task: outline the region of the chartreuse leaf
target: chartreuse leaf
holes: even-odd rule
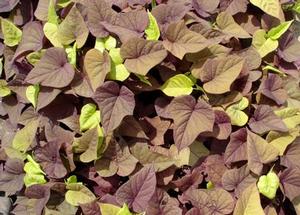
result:
[[[278,110],[275,110],[274,113],[282,119],[286,126],[290,129],[294,128],[298,125],[300,124],[300,109],[298,108],[292,108],[289,107]]]
[[[113,48],[109,50],[109,54],[112,60],[116,65],[120,64],[124,62],[124,60],[121,55],[120,52],[120,48]]]
[[[95,104],[89,103],[82,107],[81,112],[79,119],[80,130],[83,131],[88,130],[97,126],[98,126],[101,120],[100,115],[100,111],[95,109],[97,109],[97,108]]]
[[[1,28],[4,39],[4,44],[11,47],[18,45],[22,38],[22,31],[17,27],[10,21],[6,19],[1,18]]]
[[[215,187],[213,183],[214,182],[209,181],[206,185],[207,189],[213,189]]]
[[[145,30],[146,38],[148,40],[158,40],[160,36],[160,31],[159,27],[155,18],[151,13],[151,12],[148,11],[149,24]]]
[[[104,215],[134,215],[134,213],[131,213],[126,203],[123,204],[122,208],[119,207],[112,204],[105,203],[101,203],[99,204],[100,206],[101,214]]]
[[[57,25],[59,24],[59,17],[57,15],[55,7],[55,1],[53,0],[49,0],[48,11],[48,23],[51,23]]]
[[[278,176],[271,170],[267,175],[261,175],[259,179],[257,185],[259,192],[270,199],[274,199],[276,195],[276,193],[280,183],[279,180]]]
[[[137,78],[139,78],[140,81],[145,84],[149,86],[152,86],[151,82],[149,81],[147,76],[138,74],[135,74]]]
[[[7,82],[4,80],[0,80],[0,97],[4,97],[10,95],[11,93],[11,91],[7,85]]]
[[[70,0],[58,0],[57,2],[57,6],[62,7],[60,8],[65,8],[66,7],[71,3],[74,1]]]
[[[76,50],[77,52],[77,48],[76,41],[73,46],[74,47],[69,46],[65,48],[65,50],[67,54],[67,56],[69,63],[75,67],[76,67],[76,62],[77,64],[76,58],[77,60],[77,55]]]
[[[110,36],[103,38],[97,38],[95,44],[95,49],[97,49],[101,52],[102,52],[106,49],[107,50],[111,50],[111,49],[116,47],[117,43],[116,39],[114,37]]]
[[[183,74],[179,74],[174,76],[169,79],[162,85],[160,89],[167,95],[169,96],[173,96],[175,97],[185,95],[189,95],[192,93],[194,84],[192,80],[190,78]]]
[[[81,204],[86,204],[91,202],[95,200],[96,198],[94,194],[86,187],[81,183],[70,183],[69,185],[68,183],[66,187],[68,190],[65,195],[65,198],[68,203],[74,206],[78,206]]]
[[[3,58],[0,58],[0,76],[1,76],[3,69]]]
[[[266,13],[276,18],[280,16],[281,5],[279,1],[280,0],[250,0],[250,2],[254,5],[258,7]]]
[[[77,180],[77,176],[75,175],[70,175],[72,176],[68,177],[66,181],[65,180],[66,185],[74,183],[78,183]]]
[[[226,113],[227,113],[231,120],[232,125],[243,126],[247,123],[248,119],[248,118],[247,114],[242,111],[247,108],[249,104],[249,102],[247,98],[245,97],[243,97],[239,102],[230,106],[226,109]]]
[[[26,97],[30,102],[33,106],[35,109],[38,101],[38,97],[40,89],[39,84],[35,84],[37,85],[31,85],[26,88]]]
[[[26,187],[28,187],[35,184],[43,184],[47,182],[44,176],[45,174],[38,163],[29,155],[27,155],[27,161],[25,165],[24,166],[24,170],[26,174],[24,178],[24,183]]]
[[[26,58],[30,64],[34,65],[38,62],[39,62],[42,57],[44,54],[46,50],[47,49],[42,49],[42,50],[34,52],[31,53],[26,56]]]
[[[116,65],[113,63],[111,65],[111,71],[107,74],[107,78],[111,80],[125,81],[130,75],[129,71],[127,69],[124,64],[120,64]]]
[[[256,31],[253,36],[252,45],[257,51],[260,55],[262,57],[263,57],[277,49],[277,48],[279,44],[277,40],[272,40],[274,39],[268,38],[266,40],[266,34],[265,30],[261,29],[260,29]]]
[[[269,71],[269,70],[273,72],[277,73],[283,76],[286,76],[286,74],[277,68],[271,65],[267,65],[261,69],[264,71]]]
[[[267,37],[272,39],[274,40],[278,40],[289,28],[290,27],[294,20],[290,20],[292,21],[288,21],[284,22],[277,26],[272,28],[267,34]]]
[[[25,125],[25,127],[18,131],[17,132],[13,139],[12,144],[13,147],[21,152],[25,153],[28,149],[32,143],[35,137],[39,124],[39,119],[36,119],[29,122],[29,123]]]

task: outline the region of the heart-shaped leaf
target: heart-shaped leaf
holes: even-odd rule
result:
[[[259,192],[270,199],[274,199],[276,195],[276,193],[280,183],[279,180],[278,176],[272,171],[271,171],[266,175],[261,175],[259,179],[257,185]]]

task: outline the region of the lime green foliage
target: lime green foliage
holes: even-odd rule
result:
[[[22,38],[22,31],[17,27],[10,21],[6,19],[1,18],[1,28],[4,39],[4,44],[11,47],[18,45]]]
[[[104,215],[133,215],[135,214],[131,213],[127,205],[127,204],[124,203],[122,207],[122,208],[116,206],[112,204],[105,203],[101,203],[99,204],[100,206],[101,214]]]
[[[46,50],[44,49],[42,49],[42,50],[34,52],[31,53],[26,56],[26,58],[30,64],[34,65],[38,62],[39,62],[41,58],[44,54]]]
[[[112,60],[116,65],[120,64],[124,62],[124,60],[121,56],[120,52],[120,48],[113,48],[109,50],[109,54]]]
[[[271,71],[279,74],[285,77],[286,75],[286,74],[277,68],[271,65],[268,65],[262,68],[263,71]]]
[[[267,37],[272,39],[274,40],[278,40],[289,28],[293,22],[295,20],[291,20],[291,21],[284,22],[277,26],[273,28],[267,33]]]
[[[55,0],[51,0],[49,1],[48,12],[48,23],[52,23],[53,24],[58,25],[60,20],[59,19],[59,18],[56,13],[55,4]]]
[[[107,50],[111,50],[111,49],[116,47],[117,43],[116,39],[114,37],[110,36],[103,38],[97,38],[95,44],[95,48],[102,52],[106,49]]]
[[[38,100],[38,97],[40,89],[39,84],[35,84],[37,85],[31,85],[26,88],[26,97],[30,102],[33,106],[35,108],[36,108]]]
[[[94,194],[86,187],[81,183],[71,183],[66,185],[68,186],[66,187],[68,190],[65,195],[65,198],[68,203],[74,206],[79,206],[80,204],[84,204],[89,203],[95,200],[96,198]]]
[[[115,65],[113,62],[111,66],[112,67],[110,72],[107,74],[107,78],[111,80],[125,81],[130,75],[129,71],[126,68],[124,64],[121,64]]]
[[[213,183],[210,181],[206,184],[207,189],[213,189],[215,187]]]
[[[158,40],[160,36],[160,31],[159,27],[155,18],[151,13],[151,12],[148,11],[149,23],[148,27],[145,30],[145,32],[147,40]]]
[[[9,158],[14,158],[22,160],[25,160],[27,155],[12,147],[4,147],[5,153]]]
[[[137,76],[135,77],[138,77],[140,81],[149,86],[152,86],[151,82],[149,81],[147,76],[142,75],[138,74],[134,74]]]
[[[232,125],[243,126],[247,123],[248,119],[248,118],[247,114],[242,111],[247,108],[249,104],[249,102],[247,98],[245,97],[243,97],[239,102],[230,106],[226,109],[226,113],[227,113],[231,120]]]
[[[77,176],[75,175],[70,175],[72,176],[68,177],[66,181],[65,180],[66,185],[74,183],[78,183],[77,180]]]
[[[24,166],[24,170],[26,174],[24,178],[24,183],[26,187],[28,187],[35,184],[43,184],[47,182],[44,176],[45,174],[38,163],[29,155],[27,155],[27,161]]]
[[[190,78],[183,74],[179,74],[177,75],[176,75],[167,80],[161,87],[161,89],[166,95],[175,97],[185,95],[190,95],[192,92],[194,83]]]
[[[0,97],[4,97],[7,96],[11,94],[11,91],[7,85],[7,82],[5,80],[1,80],[0,78]]]
[[[3,58],[0,58],[0,76],[1,76],[3,69]]]
[[[276,110],[274,111],[276,115],[283,119],[283,121],[289,129],[295,128],[296,126],[300,124],[300,109],[298,108],[294,108],[286,107],[288,108],[279,109],[281,110]]]
[[[67,6],[74,1],[70,0],[58,0],[57,2],[57,6],[63,8],[67,7]]]
[[[77,60],[76,62],[77,56],[77,46],[76,41],[73,46],[74,47],[69,46],[65,48],[65,52],[66,51],[69,63],[75,67],[76,67]]]
[[[271,199],[275,198],[277,189],[278,189],[280,183],[279,180],[278,176],[271,170],[267,175],[260,176],[259,180],[257,184],[257,185],[259,192],[270,199]]]
[[[279,0],[250,0],[250,2],[254,5],[258,7],[266,13],[276,18],[280,16],[281,6]]]
[[[26,124],[21,130],[17,131],[16,135],[14,137],[12,144],[13,148],[16,149],[21,152],[25,153],[33,142],[39,125],[39,119],[35,119]]]
[[[95,104],[89,103],[82,107],[81,112],[79,119],[80,129],[82,131],[88,130],[92,128],[94,128],[99,125],[100,121],[101,121],[100,112],[99,110],[96,110],[97,108]]]
[[[267,33],[262,29],[257,30],[254,34],[253,37],[252,43],[253,47],[257,50],[261,57],[263,57],[277,49],[278,45],[279,45],[278,40],[289,28],[293,22],[293,20],[285,22],[284,22],[277,26],[273,28]]]

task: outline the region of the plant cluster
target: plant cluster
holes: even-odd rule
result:
[[[0,213],[6,214],[85,215],[180,215],[287,215],[300,214],[300,43],[300,2],[294,0],[78,0],[0,0]]]

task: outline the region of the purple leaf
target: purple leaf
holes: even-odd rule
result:
[[[292,201],[297,197],[300,195],[300,171],[299,169],[295,169],[287,168],[289,169],[285,169],[280,175],[280,181],[283,187],[283,191],[286,196]]]
[[[174,98],[168,108],[172,117],[174,121],[174,138],[175,144],[179,150],[180,150],[192,144],[193,142],[201,132],[212,131],[214,123],[215,118],[214,113],[210,105],[200,98],[196,101],[194,97],[190,96],[183,96]]]
[[[117,201],[121,204],[126,203],[136,212],[142,212],[146,210],[148,203],[152,197],[155,191],[156,181],[155,171],[153,167],[154,166],[147,166],[142,169],[129,179],[129,181],[124,184],[118,189],[116,193]]]
[[[0,13],[4,12],[8,12],[12,10],[18,3],[21,0],[1,0],[0,3]]]

